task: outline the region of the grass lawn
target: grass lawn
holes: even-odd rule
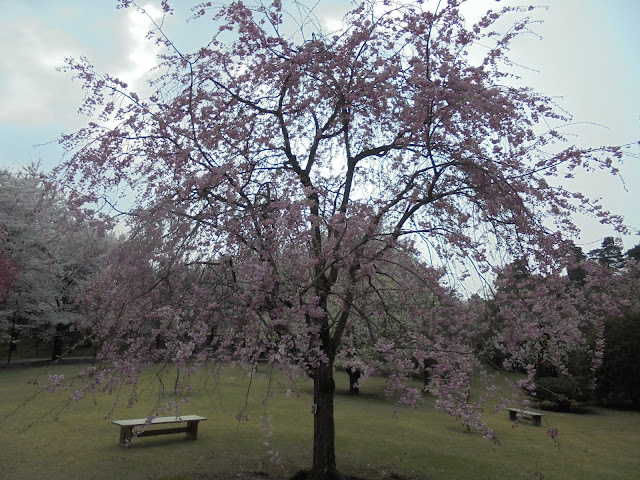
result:
[[[8,416],[17,407],[46,384],[46,370],[41,368],[0,370],[0,480],[142,479],[170,480],[241,479],[243,475],[259,472],[273,479],[287,478],[297,471],[310,466],[313,428],[311,382],[301,380],[298,389],[287,393],[289,385],[280,374],[264,375],[269,369],[262,365],[247,396],[249,378],[239,369],[224,371],[218,381],[199,376],[191,382],[196,388],[189,402],[182,406],[182,413],[206,416],[208,420],[200,424],[198,440],[190,442],[182,434],[133,439],[132,449],[118,446],[118,428],[104,417],[114,404],[114,396],[99,394],[62,409],[58,407],[71,392],[42,393]],[[361,388],[361,397],[347,396],[348,376],[338,371],[335,412],[338,466],[344,473],[374,479],[396,476],[429,480],[496,479],[619,480],[640,478],[640,413],[595,409],[590,414],[580,415],[545,412],[542,429],[524,422],[514,429],[506,412],[488,415],[487,420],[502,442],[499,446],[474,433],[468,433],[451,417],[434,409],[432,400],[427,399],[423,408],[414,410],[402,409],[394,414],[394,404],[383,397],[383,379],[369,379]],[[159,386],[152,371],[144,378],[138,404],[130,408],[116,407],[111,419],[145,417],[157,403],[171,400],[170,394],[159,399]],[[49,372],[72,377],[82,368],[77,366],[57,366]],[[261,418],[266,412],[272,422],[272,437],[266,438],[261,429]],[[548,425],[556,426],[560,433],[557,444],[545,436]],[[175,373],[163,378],[170,392]],[[238,421],[235,416],[242,411],[249,421]],[[267,399],[269,380],[274,394]]]

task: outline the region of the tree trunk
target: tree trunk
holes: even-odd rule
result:
[[[357,369],[348,368],[347,371],[349,378],[350,385],[349,386],[349,393],[352,395],[359,395],[359,388],[360,387],[356,386],[361,376],[361,371]]]
[[[64,328],[62,324],[57,324],[55,330],[53,338],[52,356],[52,360],[57,360],[62,356],[63,352],[63,334]]]
[[[14,312],[12,323],[12,327],[10,336],[10,340],[9,347],[7,363],[9,364],[11,363],[11,359],[12,353],[16,348],[14,343],[15,339],[15,326],[17,313]]]
[[[323,364],[316,368],[313,375],[314,385],[314,401],[315,405],[314,426],[313,462],[309,480],[327,480],[340,478],[337,471],[335,453],[334,399],[335,385],[333,374],[333,365],[330,361],[327,365]]]
[[[431,358],[423,359],[423,386],[426,392],[431,380],[431,368],[437,364],[435,360]]]
[[[177,395],[179,394],[179,387],[180,381],[179,383],[180,375],[180,368],[176,368],[176,376],[174,386],[174,394]]]

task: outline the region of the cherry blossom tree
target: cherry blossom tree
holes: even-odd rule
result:
[[[82,283],[96,270],[99,257],[107,247],[101,231],[91,226],[82,214],[71,209],[62,195],[47,186],[43,175],[39,173],[35,166],[19,173],[0,171],[0,235],[3,269],[4,300],[0,305],[0,330],[3,336],[9,335],[11,343],[19,335],[54,341],[58,355],[62,353],[61,344],[57,343],[62,331],[76,324],[80,314],[76,301],[80,294]]]
[[[215,7],[205,4],[196,10],[196,17],[212,16],[214,33],[211,41],[193,53],[182,52],[159,27],[151,35],[167,46],[149,96],[130,91],[124,80],[97,72],[87,59],[68,59],[68,68],[82,83],[87,95],[81,110],[94,117],[86,127],[61,139],[70,154],[56,175],[77,193],[77,202],[101,202],[116,188],[129,188],[138,198],[128,218],[137,241],[119,249],[117,267],[107,270],[95,295],[105,296],[95,328],[104,343],[102,358],[115,363],[116,369],[93,377],[96,381],[131,375],[162,358],[189,367],[213,358],[251,363],[261,356],[276,364],[291,365],[313,378],[315,411],[311,479],[337,478],[333,413],[334,367],[339,352],[349,350],[363,332],[376,340],[370,346],[390,367],[389,392],[399,392],[405,403],[415,404],[421,391],[401,385],[424,360],[435,359],[440,380],[433,383],[451,412],[490,435],[468,403],[468,374],[472,361],[473,315],[461,313],[441,275],[467,276],[470,266],[487,274],[498,251],[506,258],[527,257],[537,273],[552,271],[565,238],[578,232],[571,218],[576,211],[593,215],[623,231],[621,221],[581,194],[563,188],[559,176],[583,169],[615,172],[614,162],[622,155],[620,148],[559,148],[563,135],[547,126],[568,121],[551,100],[515,83],[507,55],[510,42],[531,24],[529,10],[517,7],[487,13],[473,26],[464,21],[458,0],[432,6],[421,1],[362,1],[345,16],[342,29],[325,34],[309,7],[295,1],[297,13],[285,11],[280,0],[271,3],[238,1]],[[414,297],[420,288],[438,305],[425,311],[415,307],[398,316],[390,309],[367,311],[386,283],[404,286]],[[584,332],[570,322],[563,338],[569,346],[581,341]],[[512,358],[521,358],[516,338],[504,344]],[[420,259],[392,269],[389,265],[410,257]],[[461,393],[455,402],[445,402],[455,390]],[[551,360],[561,362],[566,358],[560,351]],[[128,0],[120,6],[140,8]]]

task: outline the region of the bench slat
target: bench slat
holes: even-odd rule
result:
[[[173,417],[156,417],[151,421],[151,425],[160,424],[173,423],[184,422],[197,421],[201,421],[208,420],[204,417],[193,415],[185,415],[187,416]],[[140,418],[138,419],[115,420],[111,423],[121,426],[141,426],[147,424],[147,418]]]
[[[178,427],[174,428],[166,428],[162,429],[146,430],[142,432],[137,433],[136,437],[154,436],[166,434],[188,433],[190,431],[188,427]]]
[[[522,414],[531,415],[538,415],[543,416],[544,414],[537,412],[533,412],[516,408],[506,408],[506,410],[511,411],[517,412]]]

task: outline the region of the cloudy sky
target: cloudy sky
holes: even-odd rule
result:
[[[46,171],[59,161],[61,152],[55,142],[61,133],[73,131],[88,121],[76,112],[83,96],[80,85],[72,80],[71,75],[57,71],[66,56],[87,56],[97,70],[120,77],[134,88],[143,85],[144,75],[155,63],[155,55],[160,51],[144,38],[150,26],[148,19],[134,10],[116,10],[114,0],[0,0],[0,168],[17,168],[39,160]],[[469,0],[469,16],[485,10],[515,3],[551,6],[534,11],[533,15],[544,22],[535,26],[536,35],[528,35],[518,40],[511,57],[525,67],[517,71],[530,86],[557,99],[560,105],[574,116],[575,125],[569,128],[574,142],[580,146],[597,146],[605,144],[626,144],[640,140],[640,32],[636,24],[640,16],[640,1],[636,0],[504,0],[498,4],[493,0]],[[595,197],[602,197],[606,207],[623,215],[632,227],[640,228],[640,159],[627,158],[621,169],[623,181],[600,174],[578,179],[576,187]],[[208,39],[211,26],[205,19],[186,23],[195,0],[174,0],[175,15],[165,21],[165,30],[183,52],[193,50]],[[578,242],[587,250],[597,247],[604,236],[615,234],[611,230],[587,219],[578,219],[584,232]],[[322,0],[316,12],[326,28],[339,22],[347,1]],[[159,13],[159,1],[140,0],[149,13]],[[640,242],[637,236],[623,237],[626,249]]]

